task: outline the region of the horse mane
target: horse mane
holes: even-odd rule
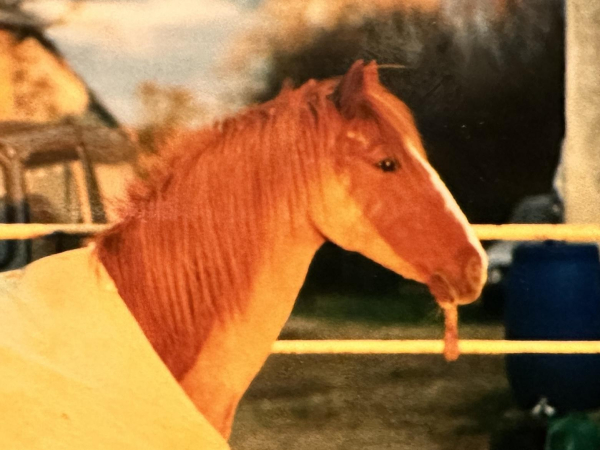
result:
[[[307,82],[296,90],[286,86],[276,98],[203,129],[178,133],[161,150],[163,156],[145,179],[136,181],[131,187],[119,222],[96,238],[97,254],[116,284],[120,294],[146,333],[150,341],[175,376],[182,375],[194,360],[205,337],[210,331],[209,323],[224,321],[243,310],[238,297],[250,289],[251,280],[264,255],[261,251],[269,240],[264,224],[280,213],[283,202],[289,218],[308,201],[308,185],[318,162],[327,152],[333,151],[341,130],[348,121],[355,120],[377,124],[386,122],[388,113],[371,106],[367,88],[379,85],[376,67],[360,64],[346,78]],[[178,356],[169,357],[174,346],[178,347]],[[406,108],[406,121],[413,122]]]
[[[336,114],[329,107],[327,97],[332,94],[339,81],[338,79],[331,79],[319,82],[311,80],[297,89],[286,83],[276,98],[263,104],[251,106],[237,115],[231,116],[199,129],[179,129],[158,149],[158,155],[145,178],[135,181],[128,189],[127,199],[120,211],[121,218],[126,218],[167,190],[171,181],[179,176],[179,170],[185,171],[184,167],[195,167],[207,153],[219,154],[223,156],[234,155],[242,165],[255,156],[259,148],[269,147],[281,140],[279,136],[268,136],[267,130],[285,133],[292,142],[305,139],[307,133],[318,140],[319,134],[325,131],[321,126],[326,122],[330,123]],[[265,153],[272,153],[268,148]]]
[[[370,88],[381,87],[378,75],[379,66],[374,62],[363,66],[363,61],[357,61],[352,67],[362,66],[364,70],[350,70],[346,76],[317,81],[312,79],[295,89],[290,80],[284,81],[279,95],[270,101],[250,107],[238,114],[215,122],[209,126],[192,130],[178,130],[157,150],[160,156],[156,157],[146,177],[137,180],[128,187],[127,196],[118,209],[120,219],[140,214],[140,210],[167,190],[172,180],[178,177],[186,168],[195,167],[206,153],[235,154],[237,158],[242,157],[241,165],[257,154],[257,148],[265,148],[282,141],[279,137],[266,134],[266,130],[283,132],[292,143],[305,139],[307,134],[316,140],[303,142],[310,145],[303,152],[311,151],[310,144],[318,143],[326,129],[340,120],[362,118],[382,126],[389,120],[388,114],[376,105],[369,97]],[[406,105],[396,99],[398,112],[402,117],[401,130],[404,134],[418,141],[420,137],[417,132],[411,112]],[[356,89],[355,85],[367,85],[362,89]],[[265,153],[271,153],[269,148]]]

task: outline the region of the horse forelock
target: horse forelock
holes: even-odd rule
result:
[[[378,125],[380,133],[393,144],[396,143],[396,148],[416,154],[419,157],[426,160],[427,156],[422,144],[421,137],[419,133],[413,116],[408,106],[388,91],[382,86],[378,86],[367,94],[369,109],[375,120]]]
[[[375,60],[365,64],[362,60],[354,63],[346,75],[338,80],[334,91],[330,96],[342,116],[346,118],[352,127],[361,131],[357,132],[351,131],[355,136],[367,141],[369,136],[380,141],[387,141],[391,150],[395,147],[397,151],[417,152],[420,157],[427,158],[411,112],[404,103],[385,88],[380,82],[378,74],[378,67]]]

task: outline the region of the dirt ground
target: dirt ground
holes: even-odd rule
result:
[[[244,398],[237,413],[231,444],[234,450],[334,450],[416,449],[424,450],[485,449],[489,447],[490,433],[496,429],[506,411],[514,407],[504,371],[503,357],[461,356],[457,362],[448,363],[440,356],[414,356],[380,355],[374,356],[272,355]],[[360,338],[439,338],[442,332],[440,326],[381,326],[332,323],[316,320],[294,318],[290,322],[281,337],[289,339]],[[490,325],[469,325],[461,328],[461,336],[467,338],[502,338],[502,327]]]

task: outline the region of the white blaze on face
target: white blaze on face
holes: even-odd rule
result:
[[[485,252],[471,225],[451,194],[437,173],[426,160],[418,150],[421,146],[420,142],[414,142],[408,137],[403,137],[405,147],[411,155],[427,172],[432,185],[439,193],[442,197],[446,208],[457,220],[464,230],[468,241],[479,253],[482,257],[482,261],[486,262]],[[379,107],[385,110],[388,115],[394,120],[404,124],[407,120],[408,108],[402,102],[389,92],[380,89],[370,93],[370,94],[376,101]],[[400,109],[404,109],[404,115],[400,114]]]
[[[485,253],[481,244],[468,220],[443,182],[438,174],[416,149],[415,143],[405,142],[406,148],[410,151],[412,155],[422,166],[428,174],[431,183],[443,199],[446,210],[452,213],[456,218],[458,222],[464,229],[468,241],[483,257]]]
[[[459,224],[464,228],[468,242],[483,255],[485,254],[480,242],[463,212],[458,205],[446,186],[441,179],[439,175],[417,149],[421,145],[406,138],[403,143],[410,154],[422,167],[428,175],[432,186],[440,195],[444,201],[445,209],[455,216]],[[350,130],[345,136],[360,143],[366,148],[369,144],[368,139],[362,134]]]

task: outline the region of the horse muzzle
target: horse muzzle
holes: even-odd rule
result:
[[[480,295],[487,278],[486,262],[484,257],[477,254],[469,259],[458,276],[449,275],[441,271],[435,272],[426,283],[431,293],[439,304],[449,304],[462,305],[471,303],[478,299]]]

